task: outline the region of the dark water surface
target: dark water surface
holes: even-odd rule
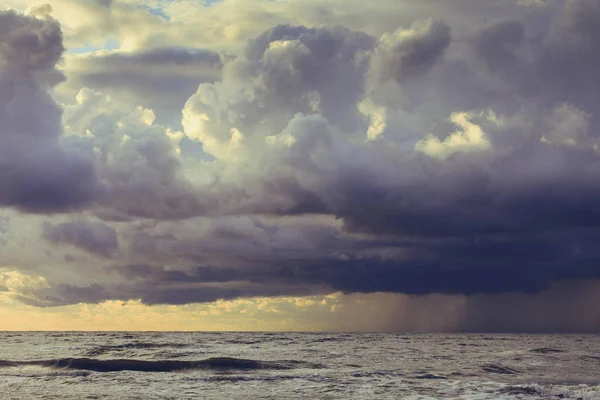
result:
[[[196,398],[235,399],[271,398],[364,399],[600,399],[600,335],[492,335],[488,334],[420,335],[415,334],[213,333],[46,332],[0,332],[0,399],[192,399]]]

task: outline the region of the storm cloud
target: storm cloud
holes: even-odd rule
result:
[[[95,177],[93,163],[67,148],[61,147],[58,140],[62,132],[60,107],[53,101],[49,90],[65,77],[55,68],[63,53],[62,36],[58,23],[49,17],[42,19],[1,11],[0,16],[0,169],[0,204],[33,212],[54,212],[70,210],[81,207],[93,200]]]
[[[593,0],[503,5],[499,19],[473,2],[456,0],[452,3],[466,14],[464,22],[423,15],[380,35],[339,25],[310,26],[276,25],[248,39],[243,47],[221,52],[170,47],[96,54],[72,62],[82,70],[68,74],[80,87],[76,98],[61,110],[49,94],[63,76],[55,67],[64,51],[57,22],[5,12],[7,45],[0,48],[2,82],[0,118],[7,133],[0,136],[0,160],[11,167],[0,178],[2,204],[32,213],[79,210],[104,222],[84,222],[80,215],[40,225],[45,245],[54,249],[67,246],[107,259],[93,279],[80,272],[67,279],[44,272],[50,285],[24,293],[24,301],[43,306],[138,299],[147,304],[181,304],[258,296],[289,296],[388,292],[414,296],[458,296],[470,321],[454,328],[472,330],[526,330],[522,322],[486,320],[484,309],[500,311],[505,304],[559,291],[566,300],[577,286],[592,288],[599,279],[600,199],[599,115],[600,91],[600,6]],[[125,109],[121,98],[101,92],[104,86],[147,100]],[[559,329],[562,325],[543,319],[530,330]],[[173,114],[173,103],[183,129],[154,113]],[[17,100],[28,107],[27,117],[13,110]],[[600,329],[599,321],[585,322],[585,331]],[[473,13],[472,26],[464,27],[469,12]],[[539,307],[532,303],[530,314],[539,313]]]

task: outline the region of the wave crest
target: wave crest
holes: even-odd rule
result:
[[[197,361],[167,360],[152,361],[148,360],[122,359],[105,360],[90,358],[65,358],[50,360],[16,361],[0,360],[0,367],[13,367],[33,365],[53,368],[81,370],[100,372],[136,371],[143,372],[169,372],[189,370],[285,370],[300,368],[323,368],[322,365],[295,360],[279,361],[263,361],[225,357],[216,357]]]

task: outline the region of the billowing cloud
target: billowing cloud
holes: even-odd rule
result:
[[[75,104],[66,106],[63,119],[67,135],[63,137],[63,142],[94,160],[99,179],[103,186],[96,196],[96,211],[110,219],[109,214],[118,219],[133,217],[176,218],[192,215],[202,211],[198,193],[194,192],[190,183],[181,174],[181,163],[177,151],[179,142],[183,135],[179,132],[154,123],[155,116],[152,110],[137,107],[132,110],[124,110],[108,96],[85,88],[78,93]]]
[[[9,11],[0,13],[0,162],[2,172],[0,176],[0,204],[35,212],[52,212],[73,209],[93,201],[95,178],[93,165],[86,158],[67,148],[59,146],[58,139],[62,132],[60,107],[52,100],[49,90],[64,78],[55,67],[63,54],[62,35],[58,23],[49,17],[42,19],[24,16]]]
[[[429,21],[415,23],[410,29],[400,29],[392,34],[383,35],[380,42],[378,52],[375,57],[374,66],[377,70],[379,79],[385,80],[394,79],[401,83],[412,76],[424,74],[440,60],[451,41],[450,28],[442,21]]]
[[[179,124],[181,110],[189,97],[196,91],[198,84],[208,82],[212,83],[220,79],[221,57],[216,51],[175,47],[166,47],[130,52],[106,52],[75,54],[67,55],[65,70],[70,79],[59,88],[63,97],[70,95],[84,87],[110,95],[115,100],[121,99],[127,104],[133,103],[152,110],[156,113],[157,119],[172,125]]]

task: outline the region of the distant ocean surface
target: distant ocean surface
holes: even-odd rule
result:
[[[0,400],[53,399],[330,399],[600,399],[600,336],[586,335],[405,334],[305,333],[168,333],[84,332],[0,332]]]

